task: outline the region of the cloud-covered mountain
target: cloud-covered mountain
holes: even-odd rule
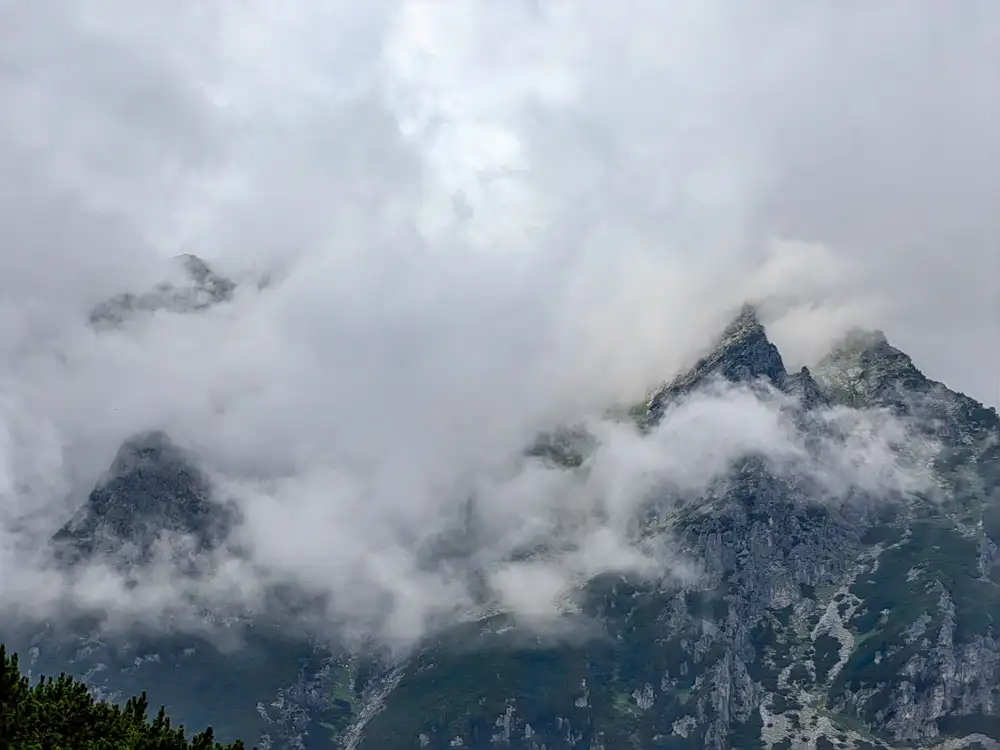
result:
[[[1000,591],[997,562],[1000,420],[994,410],[927,378],[878,332],[853,332],[813,369],[789,374],[753,308],[746,306],[697,364],[654,392],[643,409],[561,432],[527,452],[528,462],[572,487],[552,525],[486,566],[480,554],[491,520],[486,497],[472,496],[461,519],[420,550],[427,575],[446,569],[466,581],[471,609],[458,619],[438,620],[416,639],[390,650],[323,626],[301,598],[281,599],[302,608],[291,620],[265,608],[222,623],[205,610],[204,631],[111,630],[82,611],[76,636],[59,627],[33,635],[30,667],[67,663],[107,694],[125,694],[144,679],[153,696],[189,722],[211,722],[231,734],[264,735],[264,746],[443,747],[711,746],[961,747],[997,741]],[[160,432],[126,441],[105,479],[73,520],[53,537],[57,550],[72,542],[75,566],[151,548],[152,540],[200,540],[179,551],[206,557],[233,532],[233,510],[212,500],[195,455],[184,455]],[[693,450],[710,468],[684,473],[681,442],[699,438],[692,428],[733,409],[764,421],[735,423],[745,433],[712,461],[700,443]],[[646,481],[629,487],[626,507],[607,478],[623,450]],[[180,570],[177,558],[145,555],[136,565]],[[130,572],[131,587],[157,586],[157,578]],[[212,571],[187,567],[193,580]]]
[[[203,260],[192,254],[186,254],[175,259],[183,277],[181,285],[168,281],[158,283],[153,290],[141,294],[123,293],[97,305],[88,316],[91,324],[98,326],[108,326],[122,323],[131,316],[143,312],[150,313],[160,310],[183,313],[200,311],[216,304],[231,300],[236,285],[230,280],[215,273]]]
[[[997,375],[996,239],[1000,234],[1000,107],[992,93],[1000,60],[1000,9],[994,2],[771,3],[732,8],[698,0],[460,2],[268,3],[0,1],[0,614],[44,635],[32,669],[74,668],[108,691],[157,687],[198,725],[223,722],[229,732],[373,744],[395,735],[430,744],[499,742],[591,745],[801,743],[795,732],[836,719],[847,744],[934,742],[933,734],[990,733],[995,499]],[[495,628],[497,659],[480,650],[482,627]],[[482,705],[455,697],[475,685]]]

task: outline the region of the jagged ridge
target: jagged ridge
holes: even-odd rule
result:
[[[878,332],[853,332],[814,370],[789,374],[752,308],[744,308],[705,358],[655,394],[645,415],[650,424],[669,416],[668,404],[718,377],[746,384],[762,383],[801,397],[804,409],[826,402],[857,408],[888,408],[903,416],[933,417],[931,433],[946,443],[945,456],[936,466],[945,495],[938,505],[893,505],[880,498],[837,505],[811,503],[809,485],[773,475],[760,460],[747,460],[713,485],[701,504],[656,526],[656,533],[673,534],[705,571],[699,585],[668,589],[613,577],[592,581],[582,598],[583,616],[601,623],[605,637],[584,642],[542,642],[522,636],[516,623],[501,615],[444,634],[392,671],[384,671],[364,655],[327,657],[261,715],[280,714],[291,738],[326,744],[325,731],[359,748],[433,747],[548,749],[642,747],[872,747],[932,745],[944,736],[968,736],[965,742],[1000,743],[1000,653],[996,637],[1000,608],[996,539],[1000,539],[1000,456],[996,453],[997,412],[928,379]],[[576,452],[551,441],[539,449],[555,464],[577,464]],[[127,455],[170,465],[174,458],[155,441]],[[158,472],[135,473],[135,460],[122,457],[112,472],[149,480]],[[122,534],[142,533],[143,525],[119,524]],[[307,718],[328,712],[326,729]],[[149,494],[138,484],[122,490]],[[94,505],[116,505],[106,497]]]
[[[225,535],[232,521],[232,511],[212,501],[210,483],[196,464],[193,457],[176,446],[164,432],[155,430],[132,437],[121,446],[105,478],[90,494],[86,502],[69,522],[53,536],[53,541],[61,561],[70,563],[99,554],[135,561],[146,559],[158,537],[164,533],[191,537],[196,543],[195,551],[216,546]]]
[[[455,635],[424,650],[405,671],[381,713],[367,723],[361,747],[513,747],[526,749],[584,747],[827,747],[1000,746],[997,704],[1000,670],[994,621],[1000,618],[996,546],[987,533],[1000,486],[1000,457],[989,447],[996,434],[996,412],[927,379],[878,332],[852,332],[812,374],[806,369],[790,376],[752,308],[744,308],[711,351],[687,371],[656,392],[647,405],[647,425],[669,417],[668,404],[717,378],[750,385],[760,382],[801,397],[806,410],[822,402],[859,408],[893,408],[900,415],[924,419],[928,400],[937,405],[932,434],[968,448],[937,465],[946,492],[941,505],[899,506],[878,498],[835,506],[809,502],[809,489],[773,476],[760,461],[750,460],[717,483],[701,505],[671,522],[693,558],[701,560],[707,574],[701,585],[671,593],[622,580],[592,582],[584,612],[603,621],[609,641],[525,651],[514,637],[505,651],[496,641],[509,625],[501,615],[462,638],[481,641],[479,652],[469,645],[455,651]],[[860,359],[846,369],[870,387],[848,401],[829,377],[831,364]],[[933,637],[894,645],[901,633],[915,633],[920,626]],[[934,745],[942,735],[967,736]],[[913,578],[920,565],[926,579]]]
[[[807,367],[803,367],[796,373],[789,373],[777,348],[768,338],[755,305],[745,304],[719,337],[711,350],[697,361],[695,365],[655,391],[647,401],[645,419],[650,425],[660,420],[670,403],[703,386],[713,379],[723,379],[729,382],[751,385],[762,382],[801,399],[804,405],[810,408],[826,402],[826,397]]]
[[[160,283],[152,290],[141,294],[123,293],[99,304],[89,313],[89,322],[98,329],[117,326],[139,313],[150,313],[162,310],[175,313],[189,313],[201,311],[232,299],[236,288],[234,282],[214,272],[209,265],[200,258],[191,254],[183,254],[174,259],[188,283],[179,287],[169,282]]]

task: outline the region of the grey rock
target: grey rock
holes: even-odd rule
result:
[[[271,747],[403,748],[568,748],[696,747],[725,748],[821,746],[820,738],[837,747],[961,747],[963,742],[1000,741],[1000,589],[995,541],[1000,533],[1000,422],[995,411],[928,378],[879,332],[853,331],[814,368],[789,374],[752,307],[745,307],[695,366],[655,392],[640,416],[647,427],[670,417],[670,404],[719,379],[759,391],[787,393],[789,423],[806,435],[806,450],[838,437],[822,424],[822,406],[887,410],[902,418],[914,439],[930,439],[942,447],[927,467],[936,481],[935,497],[852,493],[832,498],[808,477],[776,469],[760,456],[743,456],[702,495],[678,506],[675,498],[654,494],[638,534],[663,536],[703,574],[683,586],[602,575],[583,587],[574,639],[542,638],[501,613],[436,634],[400,660],[313,648],[280,687],[252,702]],[[134,440],[64,534],[88,554],[118,549],[109,540],[127,539],[140,549],[164,529],[217,545],[226,532],[195,462],[157,433]],[[564,429],[543,437],[528,452],[555,470],[581,470],[592,445],[586,434]],[[428,552],[460,561],[475,550],[475,514],[471,511]],[[167,649],[144,647],[130,651],[126,669],[139,672],[170,663]],[[115,672],[90,665],[95,681]]]
[[[119,326],[137,315],[163,311],[180,314],[197,312],[231,300],[237,287],[234,282],[214,272],[209,265],[195,255],[185,254],[175,258],[187,283],[179,285],[169,282],[163,282],[147,292],[137,294],[129,292],[123,293],[97,305],[89,314],[89,323],[99,329]]]
[[[112,556],[121,564],[137,563],[148,559],[157,540],[167,536],[186,540],[194,546],[187,550],[190,555],[217,546],[227,535],[235,519],[232,509],[213,501],[210,482],[198,467],[194,457],[174,444],[163,431],[154,430],[131,437],[121,446],[106,475],[71,520],[53,536],[53,541],[57,556],[65,566],[96,555]]]
[[[768,339],[755,307],[747,304],[725,329],[713,348],[689,370],[681,374],[652,394],[647,403],[647,419],[651,424],[661,419],[666,408],[671,402],[703,385],[711,378],[719,377],[734,383],[751,383],[762,380],[780,388],[784,384],[787,374],[783,361],[777,349]]]

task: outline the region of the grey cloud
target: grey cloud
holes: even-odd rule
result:
[[[816,360],[834,337],[856,323],[884,328],[931,376],[996,404],[997,268],[1000,109],[989,95],[998,68],[1000,12],[989,3],[778,4],[736,9],[724,4],[639,2],[627,9],[605,3],[284,3],[147,3],[127,11],[113,4],[0,4],[0,276],[4,550],[30,546],[63,521],[131,433],[158,426],[198,452],[249,514],[245,533],[261,569],[227,562],[239,598],[255,601],[260,580],[288,579],[343,598],[361,614],[380,613],[388,591],[394,635],[418,632],[429,618],[471,606],[463,570],[426,570],[420,546],[454,524],[467,497],[478,492],[492,534],[476,562],[495,567],[499,591],[521,591],[509,554],[574,528],[574,542],[603,552],[553,561],[525,606],[532,609],[593,562],[642,568],[627,533],[629,517],[654,480],[693,492],[707,484],[734,454],[758,450],[793,464],[803,451],[775,405],[729,390],[688,403],[668,428],[643,440],[619,426],[599,425],[605,440],[585,482],[516,459],[537,430],[632,399],[689,362],[743,298],[764,299],[778,345],[794,362]],[[146,290],[165,274],[165,255],[194,251],[236,278],[272,274],[279,281],[261,290],[245,283],[231,302],[195,315],[154,314],[111,332],[90,329],[86,311],[113,293]],[[877,423],[858,445],[841,442],[811,468],[831,486],[913,488],[920,481],[888,459],[897,426]],[[114,603],[125,594],[94,579],[95,602]]]

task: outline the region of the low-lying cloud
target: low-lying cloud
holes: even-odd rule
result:
[[[479,588],[526,612],[540,614],[577,578],[617,569],[685,572],[668,550],[637,548],[630,526],[644,497],[662,485],[695,494],[740,454],[754,452],[816,475],[833,495],[849,487],[911,491],[923,480],[895,459],[896,424],[832,411],[826,420],[865,419],[867,426],[808,456],[777,400],[726,390],[693,399],[657,432],[644,438],[620,425],[597,423],[600,446],[581,476],[522,461],[520,453],[538,431],[631,401],[690,361],[743,299],[760,300],[790,365],[815,360],[834,337],[856,323],[881,328],[933,376],[988,403],[997,403],[996,241],[1000,235],[1000,106],[991,94],[1000,59],[1000,12],[990,3],[793,4],[736,9],[708,3],[419,2],[240,4],[153,1],[127,11],[117,3],[0,4],[0,590],[45,611],[69,596],[135,616],[186,600],[185,581],[164,577],[142,595],[98,571],[74,589],[26,560],[69,517],[128,435],[157,426],[196,452],[247,514],[242,534],[251,559],[227,558],[208,591],[214,601],[254,606],[263,601],[261,583],[292,582],[331,600],[361,628],[404,639],[475,605]],[[242,284],[232,301],[201,313],[144,315],[116,331],[95,331],[86,321],[92,305],[124,290],[143,291],[164,278],[166,257],[193,251]],[[476,498],[476,548],[438,557],[428,551],[464,524],[469,498]],[[566,549],[540,570],[511,556],[556,542]]]
[[[826,407],[810,412],[811,427],[803,431],[797,399],[770,389],[710,382],[670,407],[658,425],[644,432],[634,422],[595,417],[588,421],[582,463],[572,468],[518,451],[481,458],[474,471],[466,462],[431,477],[415,465],[403,472],[394,459],[356,466],[331,459],[280,478],[216,473],[216,499],[237,504],[242,520],[225,547],[197,558],[200,575],[179,575],[177,550],[194,549],[192,540],[166,535],[147,566],[124,573],[102,558],[63,573],[49,566],[44,552],[32,558],[5,548],[5,564],[18,572],[1,591],[12,606],[35,618],[67,608],[102,614],[108,628],[148,627],[212,632],[203,614],[211,611],[214,623],[242,613],[273,614],[271,592],[289,585],[314,606],[302,611],[322,630],[349,638],[372,638],[403,647],[429,631],[493,611],[506,611],[538,625],[574,608],[580,587],[595,576],[616,572],[670,584],[698,583],[698,562],[683,556],[668,533],[645,531],[641,518],[663,517],[703,495],[748,457],[758,457],[773,474],[806,484],[812,502],[841,504],[856,496],[885,499],[934,490],[925,466],[937,447],[887,412]]]

